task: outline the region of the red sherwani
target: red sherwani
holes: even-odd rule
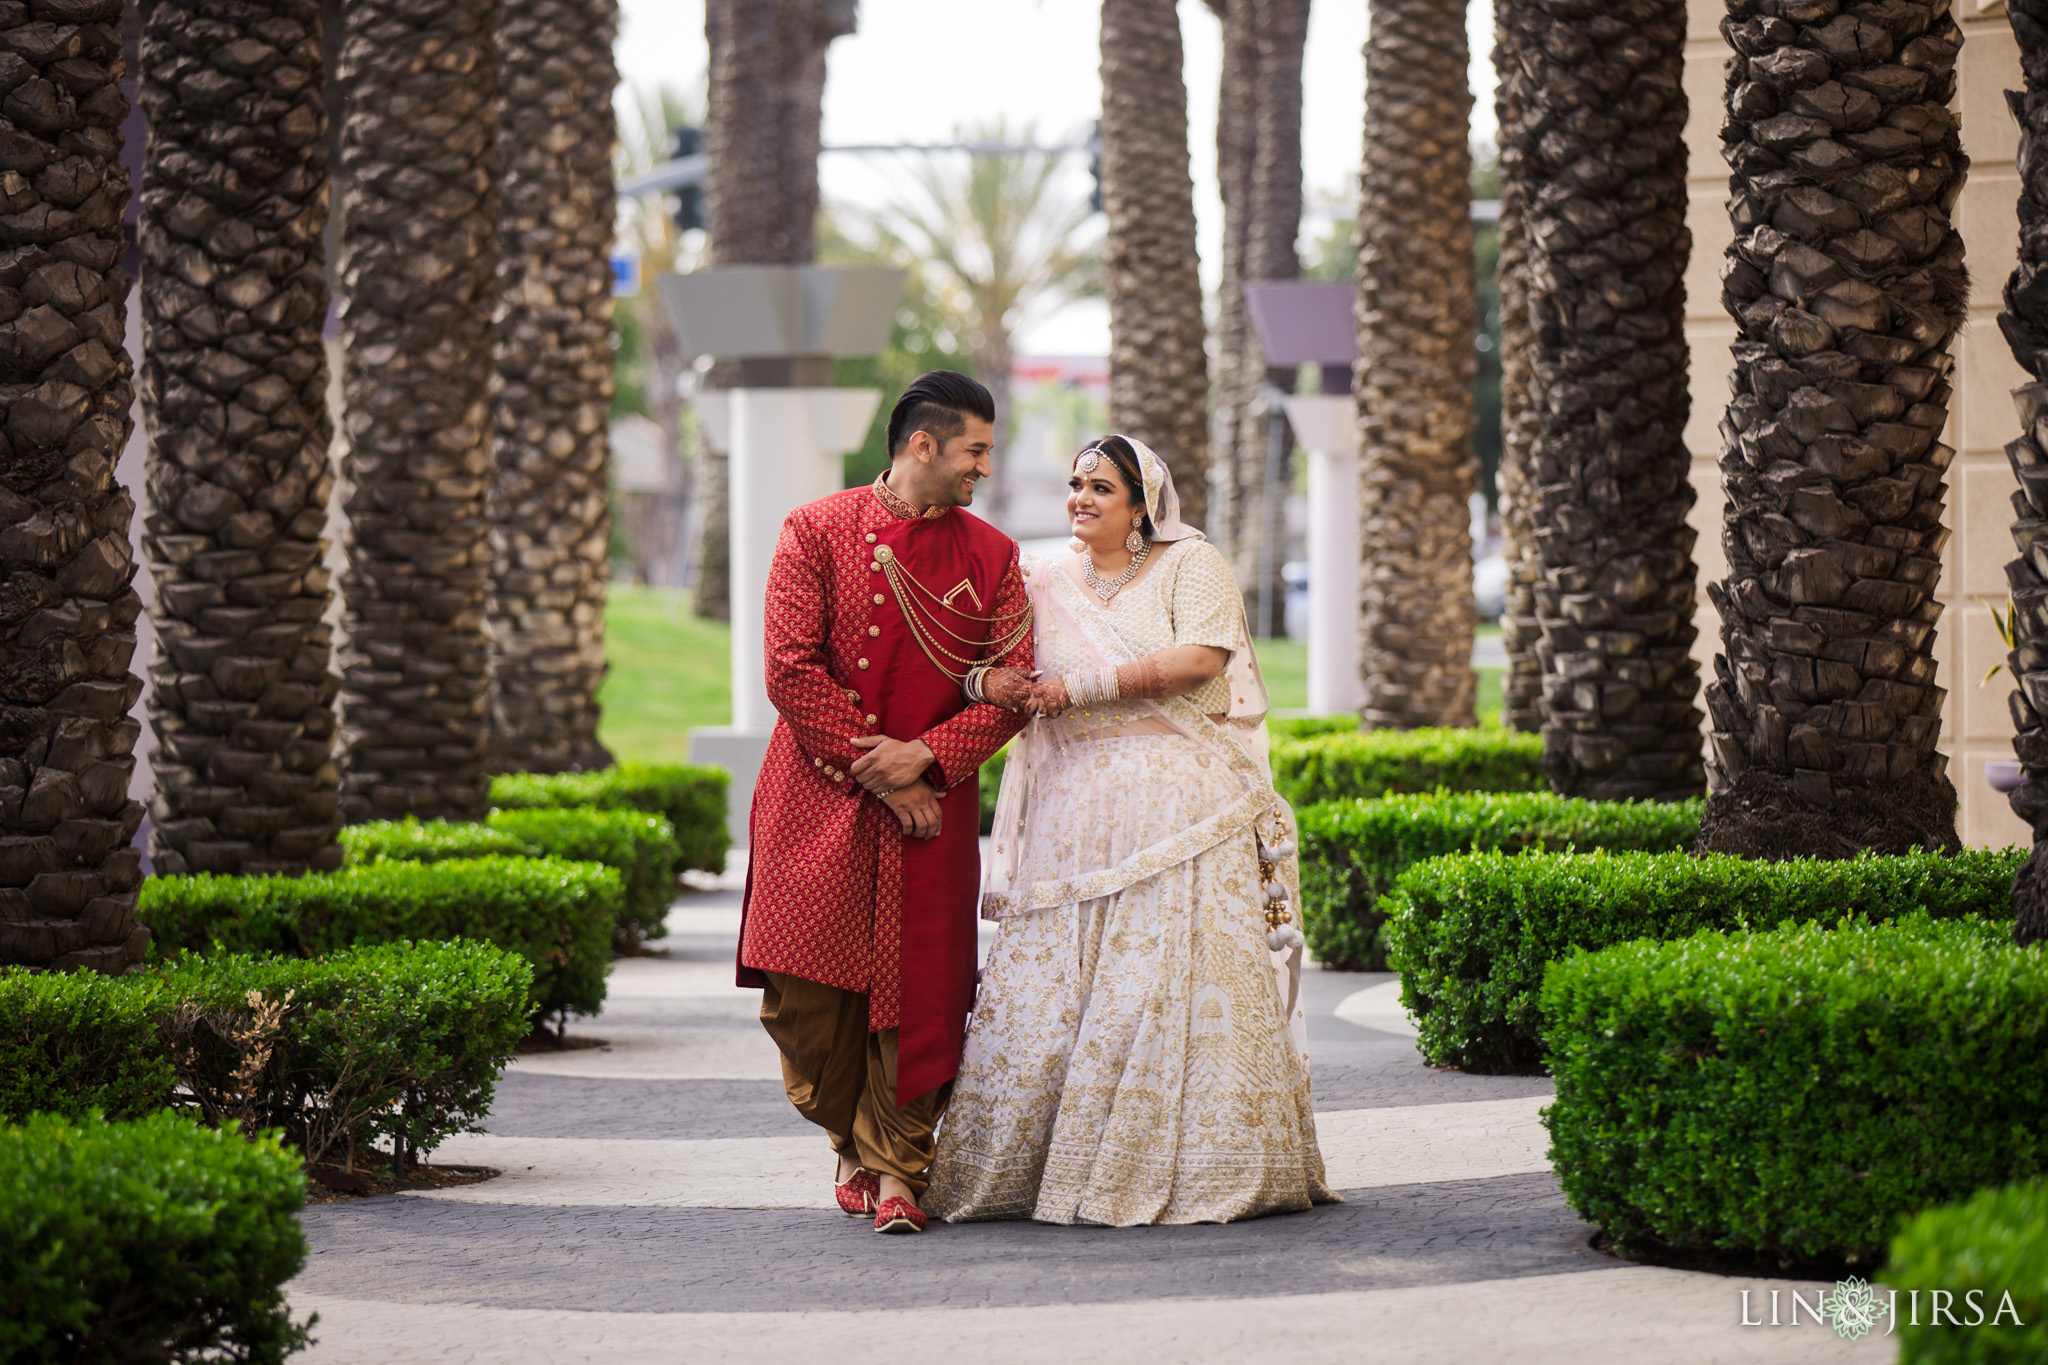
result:
[[[914,578],[942,597],[964,582],[971,590],[953,596],[963,616],[920,598],[920,609],[969,639],[987,641],[992,628],[971,616],[1012,621],[1029,607],[1014,541],[962,509],[906,520],[867,487],[806,504],[786,518],[769,572],[765,621],[766,690],[779,714],[756,785],[750,822],[751,850],[737,973],[739,985],[761,987],[769,970],[869,996],[869,1030],[898,1029],[898,1102],[904,1103],[955,1077],[973,991],[979,882],[978,767],[1020,729],[1025,718],[990,705],[967,705],[957,680],[941,671],[913,638],[874,552],[886,545]],[[906,836],[896,815],[848,775],[864,752],[849,741],[879,734],[926,743],[938,760],[923,776],[941,796],[942,832],[929,841]],[[1001,661],[1028,670],[1034,649],[1028,632]],[[958,655],[977,653],[943,632],[935,639]]]

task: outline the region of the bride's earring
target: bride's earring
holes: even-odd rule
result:
[[[1144,549],[1146,543],[1138,528],[1142,525],[1142,515],[1133,518],[1132,527],[1124,542],[1125,547],[1130,553],[1135,554]]]

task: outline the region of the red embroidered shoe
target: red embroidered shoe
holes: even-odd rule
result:
[[[882,1201],[876,1215],[874,1229],[877,1233],[898,1234],[922,1233],[927,1227],[926,1214],[902,1197],[892,1197]]]
[[[879,1177],[865,1168],[859,1168],[847,1181],[834,1184],[835,1195],[842,1210],[849,1215],[865,1217],[875,1212],[879,1194]]]

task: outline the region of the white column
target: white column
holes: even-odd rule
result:
[[[1351,395],[1308,394],[1284,396],[1283,403],[1294,432],[1309,453],[1307,550],[1309,563],[1308,708],[1315,715],[1355,713],[1364,701],[1357,634],[1360,567],[1356,405]]]
[[[771,560],[784,518],[796,508],[841,490],[843,454],[859,445],[882,395],[876,390],[834,389],[738,389],[729,394],[729,499],[732,702],[734,729],[768,731],[776,718],[765,691],[763,649],[765,590]]]
[[[719,426],[729,454],[729,530],[732,726],[697,728],[692,737],[692,761],[715,762],[733,772],[730,808],[735,839],[743,841],[755,777],[776,714],[765,693],[764,658],[765,583],[783,521],[797,507],[841,491],[843,455],[860,446],[882,395],[877,389],[735,389],[702,412]]]

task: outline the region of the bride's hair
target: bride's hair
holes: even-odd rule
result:
[[[1076,454],[1076,459],[1090,450],[1098,451],[1115,466],[1122,478],[1135,506],[1144,514],[1140,531],[1149,541],[1156,533],[1149,511],[1145,507],[1144,483],[1135,450],[1123,436],[1111,434],[1092,441]]]

